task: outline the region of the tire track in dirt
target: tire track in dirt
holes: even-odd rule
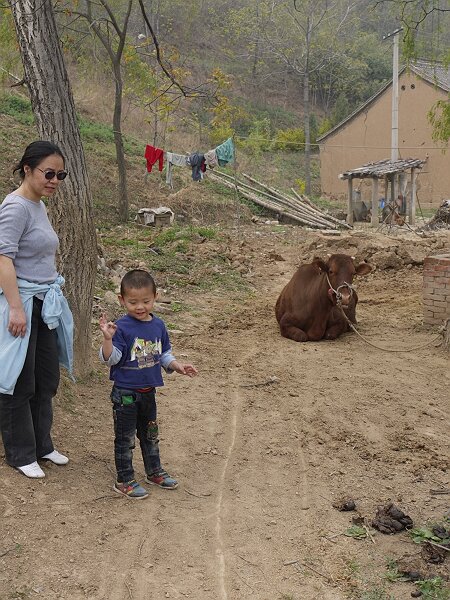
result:
[[[228,600],[227,583],[227,566],[223,527],[224,489],[228,474],[230,462],[235,449],[237,434],[237,425],[238,417],[242,411],[242,397],[238,390],[241,383],[241,378],[238,368],[234,368],[230,376],[230,388],[234,390],[231,414],[229,416],[229,443],[227,448],[220,478],[219,489],[216,504],[216,522],[215,526],[216,542],[216,549],[215,553],[218,564],[218,587],[220,594],[220,600]],[[256,350],[252,350],[240,358],[245,364],[255,358]],[[225,348],[231,347],[227,342]],[[236,343],[236,336],[234,335],[234,343]]]
[[[267,404],[267,412],[261,409],[273,393],[277,395],[277,381],[272,385],[268,369],[283,362],[280,349],[273,353],[272,335],[267,336],[267,329],[253,326],[239,330],[234,329],[220,337],[220,350],[239,347],[243,349],[253,347],[244,355],[239,355],[239,361],[229,375],[230,388],[234,390],[231,410],[228,420],[230,424],[229,442],[221,475],[221,487],[217,501],[217,553],[220,600],[247,598],[250,590],[254,598],[278,597],[286,586],[282,581],[287,578],[282,571],[293,570],[284,568],[282,564],[293,556],[283,547],[291,527],[285,508],[297,506],[294,528],[304,534],[308,531],[309,509],[311,502],[308,474],[308,460],[294,426],[287,426],[285,411],[277,398],[273,409]],[[272,435],[276,444],[288,444],[300,478],[293,486],[285,484],[284,458],[270,455],[269,460],[262,458]],[[225,350],[224,362],[236,361],[236,357]],[[280,536],[272,537],[273,523]],[[266,307],[257,306],[257,312],[266,312]],[[288,432],[289,441],[285,441],[286,429],[293,430]],[[256,523],[260,520],[267,522],[262,527]],[[274,578],[273,568],[280,574]],[[313,590],[305,586],[313,594]]]
[[[225,458],[220,480],[219,489],[216,505],[216,523],[215,527],[216,539],[216,555],[218,563],[218,584],[221,600],[228,600],[228,596],[226,586],[226,560],[225,556],[223,535],[222,528],[222,515],[223,493],[224,483],[226,479],[230,460],[235,445],[237,429],[237,417],[240,407],[240,397],[236,390],[234,394],[233,408],[231,416],[231,437]]]

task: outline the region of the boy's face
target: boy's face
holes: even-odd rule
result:
[[[139,320],[144,321],[149,320],[149,316],[153,308],[156,297],[151,287],[138,288],[140,289],[130,288],[126,290],[124,296],[119,295],[119,300],[121,304],[127,311],[129,315]]]

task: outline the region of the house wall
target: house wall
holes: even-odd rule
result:
[[[417,170],[417,196],[421,207],[438,207],[444,199],[450,198],[450,149],[445,155],[433,142],[431,136],[432,129],[427,119],[427,113],[437,100],[449,98],[445,92],[411,73],[403,72],[399,79],[399,159],[413,158],[428,159],[422,170]],[[389,87],[364,110],[324,140],[320,147],[321,175],[322,194],[345,199],[347,192],[347,182],[338,179],[339,174],[367,163],[390,158],[392,97],[392,87]],[[353,184],[355,190],[360,185],[363,200],[370,203],[371,195],[371,180],[355,180]],[[384,195],[384,186],[380,180],[379,189],[380,196]]]

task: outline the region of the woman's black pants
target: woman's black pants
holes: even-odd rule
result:
[[[52,400],[57,390],[60,378],[56,330],[50,330],[41,318],[42,300],[34,298],[29,344],[24,365],[15,387],[13,395],[0,394],[0,426],[5,452],[6,461],[13,467],[23,466],[31,463],[54,450],[50,432],[53,418]]]

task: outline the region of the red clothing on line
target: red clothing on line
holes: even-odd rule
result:
[[[144,155],[146,159],[147,163],[147,172],[151,172],[154,164],[159,160],[159,165],[158,167],[159,171],[163,171],[164,155],[164,151],[161,149],[150,145],[146,145],[146,147]]]

